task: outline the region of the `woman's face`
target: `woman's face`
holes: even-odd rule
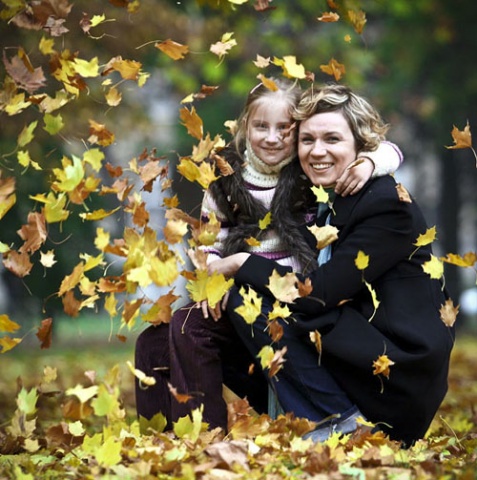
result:
[[[247,129],[248,139],[255,154],[266,164],[272,166],[276,165],[294,153],[294,141],[295,137],[292,127],[293,122],[290,115],[290,104],[283,99],[274,99],[272,95],[271,97],[265,97],[257,102],[256,106],[251,112],[248,118],[247,125]]]
[[[314,186],[332,187],[348,166],[355,160],[357,155],[355,139],[347,121],[340,111],[315,114],[306,120],[302,121],[299,127],[298,142],[298,154],[301,167]]]

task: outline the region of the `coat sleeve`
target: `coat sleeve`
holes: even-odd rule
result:
[[[290,307],[296,312],[314,315],[322,313],[346,301],[354,298],[368,289],[365,282],[372,285],[373,281],[409,257],[413,249],[413,222],[411,209],[408,203],[399,201],[395,188],[371,188],[361,197],[340,229],[339,236],[331,258],[327,263],[317,268],[306,276],[296,275],[303,282],[307,277],[311,280],[312,291],[308,296],[296,300]],[[279,266],[274,262],[252,255],[238,271],[235,279],[238,284],[248,284],[261,294],[272,295],[267,286],[269,277],[275,270],[282,275],[291,270]],[[360,250],[369,257],[369,265],[364,271],[357,268],[355,260]],[[349,196],[335,202],[337,214],[339,209],[346,206],[347,202],[352,201]]]

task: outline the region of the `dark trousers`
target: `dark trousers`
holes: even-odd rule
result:
[[[227,408],[222,395],[222,384],[226,385],[238,395],[247,398],[251,406],[260,413],[266,412],[267,408],[268,389],[267,382],[256,361],[246,349],[225,315],[218,321],[203,318],[201,309],[189,304],[175,312],[169,324],[148,327],[138,337],[135,349],[135,367],[156,380],[156,385],[147,388],[136,381],[136,405],[138,415],[149,419],[160,412],[167,418],[169,428],[178,418],[190,414],[191,410],[203,406],[203,420],[209,424],[210,428],[219,427],[227,430]],[[180,394],[186,394],[192,397],[188,402],[180,403],[170,392],[168,383]]]
[[[228,301],[228,314],[231,322],[252,355],[256,356],[263,346],[271,345],[276,352],[286,346],[285,361],[279,371],[271,380],[271,385],[275,391],[282,409],[286,412],[293,412],[296,417],[303,417],[313,421],[320,422],[333,415],[339,414],[345,418],[356,411],[356,407],[325,367],[320,365],[319,353],[309,337],[309,332],[304,328],[300,328],[292,318],[280,322],[283,328],[283,337],[276,343],[272,343],[267,327],[267,317],[272,308],[273,299],[262,297],[262,313],[252,325],[247,324],[239,314],[235,313],[235,309],[243,303],[242,298],[237,289],[233,288]]]

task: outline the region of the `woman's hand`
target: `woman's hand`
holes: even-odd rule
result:
[[[373,161],[367,157],[360,157],[352,163],[344,172],[338,180],[335,187],[335,193],[344,197],[348,195],[356,194],[364,185],[369,179],[373,173],[375,167]]]
[[[239,269],[243,264],[249,258],[250,254],[245,252],[240,252],[229,256],[212,262],[208,266],[208,271],[210,275],[214,272],[221,274],[220,273],[229,278],[234,276]]]

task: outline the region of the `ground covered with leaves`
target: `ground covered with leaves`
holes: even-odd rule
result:
[[[428,433],[427,437],[408,450],[401,449],[399,444],[379,434],[362,431],[352,436],[333,436],[324,444],[313,444],[300,438],[312,426],[306,421],[284,415],[273,421],[267,416],[258,417],[251,414],[242,402],[231,405],[231,429],[227,436],[219,430],[208,431],[199,411],[176,423],[173,432],[163,432],[161,417],[148,424],[135,420],[133,378],[126,362],[132,360],[131,348],[115,349],[108,346],[86,349],[77,347],[58,353],[39,353],[34,349],[3,356],[0,383],[0,478],[26,479],[49,478],[94,479],[98,478],[239,479],[385,479],[475,479],[475,466],[477,462],[477,397],[477,337],[460,337],[453,355],[449,392]]]

